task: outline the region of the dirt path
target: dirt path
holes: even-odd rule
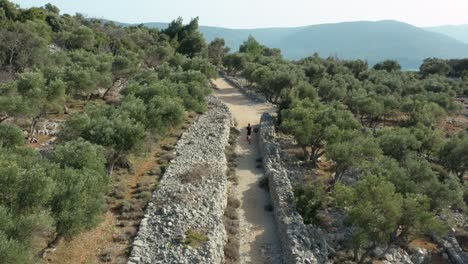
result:
[[[250,100],[239,91],[227,83],[223,79],[219,78],[214,81],[215,85],[220,89],[215,92],[216,96],[222,100],[228,105],[242,132],[238,139],[236,152],[238,155],[236,172],[239,179],[239,183],[235,190],[241,203],[240,211],[241,263],[281,263],[279,254],[280,250],[273,213],[265,210],[265,206],[270,205],[270,197],[268,192],[260,188],[258,183],[261,178],[263,173],[262,169],[257,168],[257,160],[260,156],[255,132],[253,134],[252,143],[250,146],[245,138],[247,134],[245,128],[249,122],[252,126],[258,125],[262,113],[267,111],[272,112],[274,111],[272,107],[266,104],[257,103]]]

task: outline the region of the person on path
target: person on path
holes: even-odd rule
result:
[[[251,138],[252,128],[250,124],[250,122],[247,127],[247,138],[246,138],[249,143],[250,145],[251,143]]]

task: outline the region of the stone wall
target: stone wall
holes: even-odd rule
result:
[[[228,141],[232,118],[227,106],[214,97],[208,97],[209,110],[198,119],[187,132],[183,134],[176,147],[176,158],[166,171],[153,195],[140,226],[139,231],[134,241],[131,256],[128,263],[222,263],[224,259],[223,248],[226,242],[227,237],[223,221],[223,216],[227,198],[227,179],[226,175],[227,163],[224,151]]]
[[[238,89],[247,97],[252,100],[258,102],[265,103],[269,103],[265,97],[261,94],[255,92],[243,86],[239,81],[239,80],[234,77],[228,75],[221,71],[220,76],[224,78],[229,84]]]
[[[279,145],[274,142],[275,135],[274,120],[270,114],[264,113],[261,118],[260,127],[259,145],[262,156],[265,173],[269,180],[269,188],[274,209],[275,219],[276,221],[282,249],[283,257],[285,263],[326,263],[328,254],[327,245],[324,238],[325,237],[320,229],[305,225],[302,218],[296,210],[294,204],[294,195],[291,183],[281,162]]]

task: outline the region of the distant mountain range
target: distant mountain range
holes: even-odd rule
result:
[[[468,43],[468,24],[464,25],[449,25],[445,26],[433,27],[423,28],[429,31],[431,31],[443,34],[451,37],[463,42]]]
[[[292,59],[300,59],[311,55],[316,52],[324,57],[335,56],[345,59],[366,59],[371,65],[386,59],[398,60],[404,69],[418,69],[423,59],[430,57],[447,58],[457,58],[468,57],[468,43],[462,43],[463,39],[467,41],[468,34],[462,34],[463,27],[451,30],[445,27],[425,29],[416,27],[402,22],[386,20],[374,22],[365,21],[315,25],[302,27],[286,28],[236,29],[231,29],[216,27],[201,26],[200,30],[209,42],[217,37],[224,38],[228,46],[233,50],[237,50],[243,41],[250,35],[254,36],[259,42],[267,46],[281,49],[285,58]],[[147,27],[166,28],[168,23],[145,23]],[[463,29],[468,30],[468,26]]]

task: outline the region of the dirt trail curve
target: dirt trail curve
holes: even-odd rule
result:
[[[238,145],[236,151],[238,155],[236,172],[239,179],[239,183],[236,187],[236,193],[241,202],[240,212],[240,230],[241,244],[240,249],[241,259],[241,263],[261,264],[266,263],[270,264],[281,263],[279,240],[277,232],[273,213],[265,210],[265,206],[271,203],[269,193],[259,187],[259,181],[263,175],[263,170],[256,167],[258,163],[256,161],[260,156],[258,145],[257,134],[253,133],[252,143],[250,146],[246,140],[246,127],[248,123],[255,127],[259,123],[262,112],[274,112],[274,110],[270,105],[255,102],[250,100],[237,89],[233,87],[221,78],[219,78],[213,81],[219,90],[216,90],[215,95],[228,105],[242,132],[237,141]]]

